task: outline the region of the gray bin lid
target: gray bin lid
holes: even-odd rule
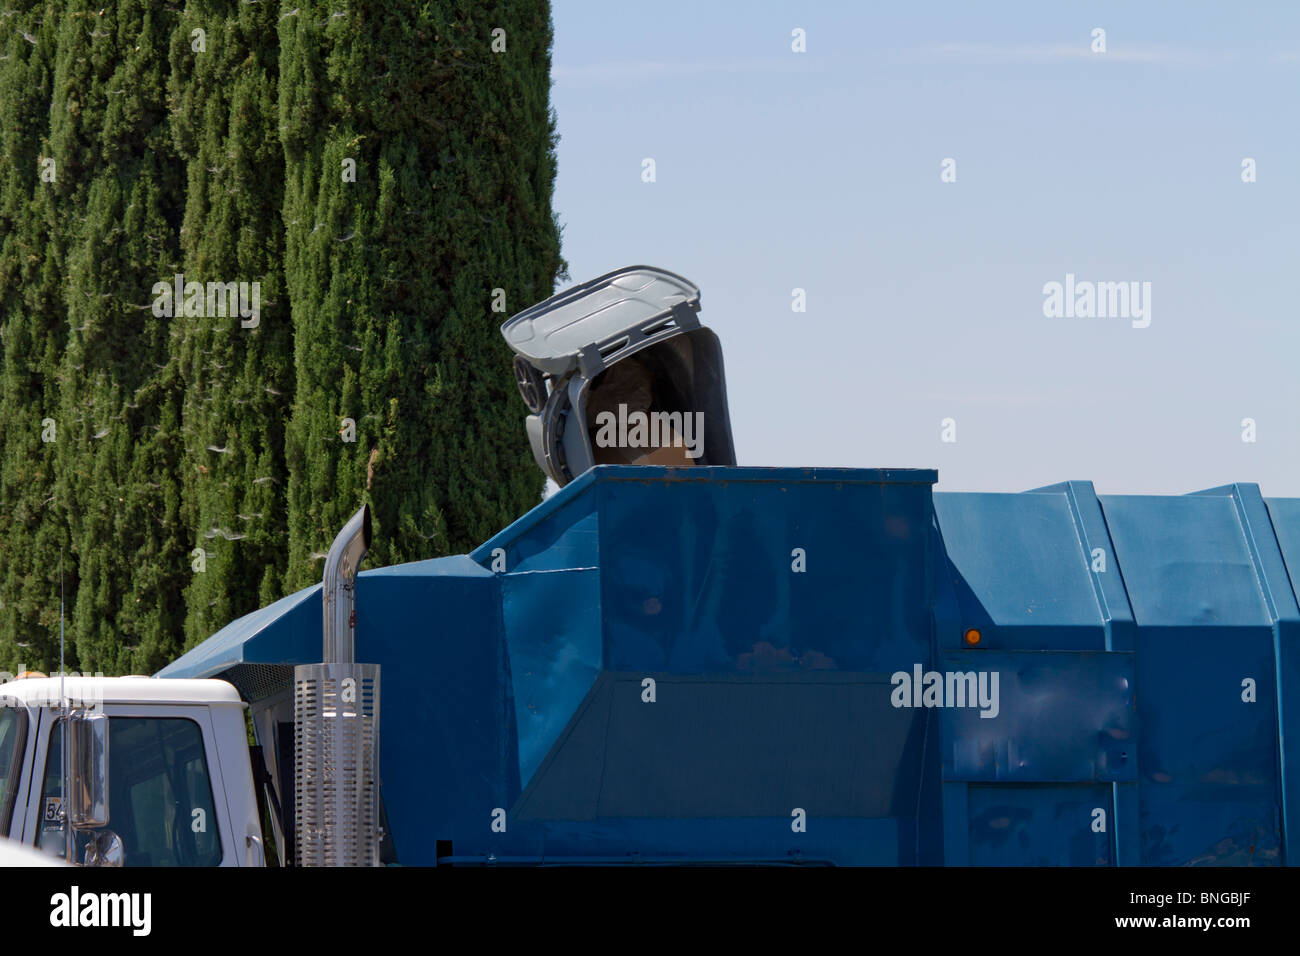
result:
[[[570,288],[509,318],[500,329],[510,347],[539,370],[558,377],[578,368],[590,379],[606,367],[649,345],[699,326],[700,290],[694,283],[674,273],[653,267],[641,265],[622,268]]]

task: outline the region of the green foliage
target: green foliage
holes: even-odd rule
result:
[[[522,441],[507,348],[495,329],[504,316],[490,313],[492,289],[503,288],[512,311],[549,294],[562,267],[550,200],[555,174],[553,117],[548,110],[550,26],[547,4],[470,3],[416,4],[356,3],[347,17],[331,17],[331,2],[299,3],[297,16],[281,18],[280,124],[288,170],[285,198],[286,274],[297,346],[295,410],[288,429],[290,580],[297,587],[319,578],[322,556],[338,527],[364,501],[375,511],[375,563],[384,564],[470,548],[537,501],[542,482]],[[506,30],[507,53],[491,51],[492,29]],[[347,418],[355,423],[355,443],[339,434]],[[356,182],[343,181],[346,160],[355,160]]]
[[[51,123],[52,155],[58,160],[72,147],[76,158],[59,165],[59,187],[52,201],[65,242],[63,306],[68,334],[60,368],[55,497],[67,527],[78,580],[70,587],[69,634],[81,670],[146,673],[179,652],[185,610],[180,592],[188,580],[178,481],[181,380],[171,349],[173,325],[148,308],[148,290],[179,259],[176,237],[185,185],[166,122],[167,49],[173,24],[148,0],[123,0],[102,13],[69,7],[58,27],[58,60],[52,104],[66,103],[72,116]]]
[[[554,119],[548,108],[550,28],[548,3],[262,2],[192,0],[183,6],[121,0],[108,8],[61,1],[0,16],[0,334],[0,668],[51,667],[58,662],[59,553],[68,600],[69,667],[108,673],[149,673],[232,619],[319,578],[323,553],[340,525],[364,501],[375,510],[372,564],[385,564],[469,549],[537,501],[542,480],[527,451],[492,289],[503,288],[510,313],[549,294],[563,267],[550,199],[555,176]],[[257,327],[243,327],[240,315],[156,315],[153,289],[180,272],[188,281],[260,283]],[[507,52],[490,49],[495,28],[506,30]],[[342,420],[355,421],[355,442],[343,441]],[[56,161],[53,181],[41,179],[45,156]]]
[[[60,366],[68,331],[62,307],[64,244],[51,186],[40,186],[40,159],[51,154],[46,141],[55,75],[56,19],[40,9],[0,19],[0,55],[5,56],[0,74],[0,196],[0,639],[0,666],[14,673],[25,664],[57,660],[58,572],[60,550],[68,545],[67,528],[55,504],[55,443],[42,441],[43,422],[58,415]],[[69,562],[68,578],[75,583],[75,566]]]
[[[260,281],[258,325],[245,329],[238,314],[177,318],[182,331],[178,353],[185,385],[182,424],[184,447],[181,472],[184,524],[195,533],[186,547],[203,551],[204,572],[192,574],[185,593],[187,645],[198,643],[234,617],[258,606],[264,589],[278,598],[286,560],[284,425],[293,388],[292,337],[282,272],[283,234],[280,211],[283,200],[284,161],[277,129],[278,9],[270,3],[240,4],[227,20],[228,2],[188,3],[172,41],[171,97],[178,107],[172,130],[177,150],[186,162],[188,184],[181,240],[186,281]],[[206,53],[194,54],[192,36],[195,29],[204,29]]]

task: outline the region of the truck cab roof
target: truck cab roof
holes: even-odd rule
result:
[[[59,704],[65,696],[74,702],[186,704],[200,704],[242,707],[243,703],[234,687],[228,682],[217,679],[163,679],[139,676],[121,677],[71,676],[61,679],[57,677],[23,678],[0,684],[0,695],[33,706]]]

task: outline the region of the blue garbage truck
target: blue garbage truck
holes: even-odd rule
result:
[[[357,573],[372,531],[363,507],[331,548],[322,583],[236,620],[146,682],[196,684],[247,708],[257,745],[231,731],[191,739],[188,759],[221,767],[214,804],[232,807],[229,842],[201,862],[302,865],[524,865],[577,864],[1234,866],[1287,864],[1300,806],[1300,499],[1267,498],[1250,482],[1174,496],[1100,495],[1084,480],[1013,493],[935,493],[936,470],[740,467],[734,457],[718,338],[699,322],[699,288],[668,271],[635,265],[555,296],[506,322],[533,453],[559,490],[472,552]],[[118,741],[144,746],[118,727],[107,691],[105,731],[78,730],[85,791],[108,809],[69,808],[63,823],[88,839],[97,859],[153,863],[121,806]],[[40,818],[37,780],[18,796]]]

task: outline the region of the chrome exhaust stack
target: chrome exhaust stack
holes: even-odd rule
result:
[[[368,506],[363,506],[344,526],[336,536],[327,555],[323,575],[323,616],[324,628],[323,661],[328,664],[355,662],[355,582],[361,561],[368,550],[371,539],[371,521]]]
[[[295,666],[295,794],[296,864],[302,866],[379,866],[383,833],[379,823],[379,664],[355,664],[355,579],[372,538],[369,509],[364,505],[337,534],[326,559],[322,585],[323,615],[323,663]]]

